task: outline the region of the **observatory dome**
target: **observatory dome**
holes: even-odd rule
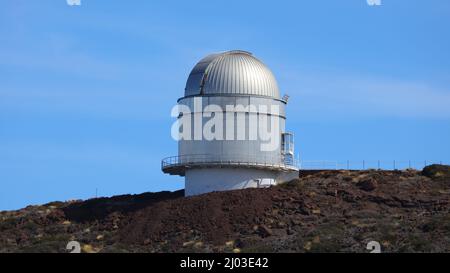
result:
[[[275,78],[271,71],[259,60],[246,51],[234,50],[232,51],[209,55],[198,62],[192,70],[188,78],[185,90],[185,97],[190,96],[215,94],[222,95],[241,95],[264,96],[279,99],[279,89]]]

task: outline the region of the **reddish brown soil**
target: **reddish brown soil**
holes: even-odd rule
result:
[[[192,252],[227,252],[231,251],[254,252],[368,252],[365,248],[368,241],[380,241],[383,251],[396,252],[450,252],[450,179],[443,168],[425,175],[415,171],[328,171],[305,173],[299,180],[267,189],[251,189],[212,193],[185,198],[182,191],[120,196],[68,203],[56,202],[40,206],[28,207],[20,211],[0,212],[0,252],[65,252],[65,246],[69,240],[78,240],[83,246],[83,251],[90,252]]]

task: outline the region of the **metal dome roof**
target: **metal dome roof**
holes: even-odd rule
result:
[[[206,94],[252,95],[273,97],[279,99],[279,89],[275,78],[271,71],[259,60],[246,51],[234,50],[227,52],[209,55],[198,62],[191,72],[187,81],[185,91],[185,96],[201,95]]]

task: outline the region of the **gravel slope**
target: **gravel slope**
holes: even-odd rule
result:
[[[366,243],[373,240],[380,242],[383,252],[450,252],[450,171],[448,166],[432,166],[422,171],[326,171],[305,173],[296,181],[265,189],[250,189],[225,192],[216,192],[187,198],[183,197],[183,191],[171,192],[149,193],[93,199],[85,201],[55,202],[40,206],[30,206],[21,210],[0,212],[0,252],[66,252],[65,246],[71,239],[80,242],[83,252],[367,252]]]

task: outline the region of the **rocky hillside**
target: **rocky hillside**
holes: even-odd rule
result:
[[[0,212],[0,252],[67,252],[66,245],[71,239],[80,242],[83,252],[367,252],[366,243],[373,240],[380,242],[383,252],[450,252],[450,166],[432,165],[420,172],[412,170],[402,171],[334,171],[306,172],[296,181],[265,189],[250,189],[225,192],[218,192],[185,198],[182,191],[172,192],[149,193],[92,199],[87,201],[55,202],[39,206],[30,206],[20,210]]]

